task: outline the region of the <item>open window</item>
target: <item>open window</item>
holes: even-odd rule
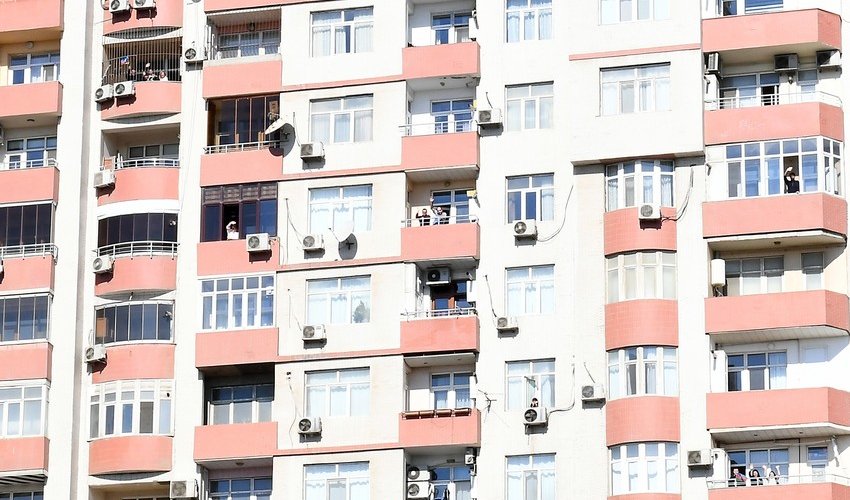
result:
[[[220,241],[228,239],[242,239],[248,234],[267,233],[271,236],[277,236],[277,183],[253,183],[248,184],[209,187],[203,189],[202,230],[202,241]],[[231,221],[236,223],[235,233],[227,231]]]

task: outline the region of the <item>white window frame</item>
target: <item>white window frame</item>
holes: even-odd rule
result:
[[[472,407],[472,395],[470,392],[471,383],[470,382],[474,374],[470,371],[459,371],[455,372],[439,372],[431,374],[430,383],[431,408],[438,409],[448,408],[452,409]],[[435,377],[448,376],[450,382],[446,385],[435,385]],[[445,406],[438,405],[438,393],[445,393]],[[463,405],[458,405],[463,398],[458,398],[458,393],[463,394],[464,390],[466,394],[465,401],[469,404]],[[460,377],[466,377],[466,383],[457,380]]]
[[[333,370],[322,370],[305,372],[304,400],[305,414],[310,417],[341,417],[368,416],[371,402],[371,372],[370,367]],[[331,415],[331,400],[333,391],[345,391],[345,413]],[[358,411],[352,404],[352,389],[355,386],[367,392],[363,392],[365,407]],[[323,393],[323,409],[312,408],[310,402],[310,393],[318,394]],[[334,375],[336,381],[320,382],[311,381],[311,377],[321,380],[322,376]],[[354,380],[346,381],[342,380],[344,376],[350,376]]]
[[[636,442],[609,447],[610,463],[611,491],[612,495],[643,493],[680,493],[680,472],[678,443],[672,442]],[[648,483],[651,479],[650,473],[653,468],[661,487],[653,487]],[[638,484],[633,487],[629,485],[630,476],[636,476],[635,480]]]
[[[38,137],[29,137],[10,139],[6,140],[6,154],[5,161],[7,169],[32,168],[44,167],[55,164],[57,148],[57,136],[40,136]],[[30,147],[30,141],[40,141],[44,141],[44,147]],[[31,156],[40,156],[41,158],[31,158]]]
[[[210,479],[210,488],[209,499],[232,500],[234,493],[240,495],[236,498],[240,500],[244,500],[243,494],[249,494],[249,500],[267,499],[271,497],[272,493],[273,481],[272,477],[269,476],[265,477],[254,477],[215,479]],[[233,490],[233,483],[237,481],[250,481],[250,485],[249,490]],[[224,483],[228,483],[227,492],[213,492],[213,488],[212,483]],[[264,488],[265,484],[257,485],[258,481],[268,482],[269,488]]]
[[[534,0],[518,0],[518,2],[524,2],[525,6],[510,6],[511,0],[506,0],[505,7],[505,39],[506,43],[517,43],[525,41],[538,40],[550,40],[553,36],[554,24],[552,4],[552,0],[548,0],[548,4],[537,6],[532,5]],[[509,27],[512,18],[516,18],[519,25],[517,33],[518,39],[512,39]],[[548,34],[542,33],[543,16],[548,16],[548,25],[550,31]],[[531,30],[526,29],[529,27],[525,22],[528,17],[532,19],[532,26]]]
[[[635,160],[606,166],[606,187],[607,211],[638,206],[644,203],[655,204],[666,207],[674,207],[674,187],[675,163],[671,160]]]
[[[677,396],[679,391],[677,352],[676,347],[654,346],[636,346],[608,352],[608,377],[609,399],[613,400],[621,398],[649,395],[654,396]]]
[[[608,279],[608,304],[630,300],[649,299],[668,299],[675,300],[677,296],[677,258],[675,252],[659,251],[646,251],[620,254],[606,258],[606,263]],[[634,280],[634,296],[627,296],[628,286],[630,280]],[[665,281],[669,281],[669,286],[665,286]]]
[[[556,500],[557,495],[556,484],[556,454],[541,454],[510,456],[506,457],[505,500]],[[511,490],[511,482],[512,476],[522,482],[517,490]],[[537,484],[534,492],[529,491],[530,484]],[[512,495],[511,491],[517,491],[522,493]],[[533,479],[534,483],[529,483],[529,479]],[[528,492],[532,495],[527,496]]]
[[[600,115],[605,116],[649,112],[669,111],[671,107],[672,92],[670,86],[671,82],[670,63],[662,63],[648,65],[608,68],[600,68]],[[631,106],[627,106],[623,101],[623,96],[627,94],[629,87],[631,94]],[[648,90],[646,107],[641,98],[642,85]],[[616,102],[608,101],[616,96]],[[660,74],[652,75],[657,70]],[[666,74],[661,73],[666,68]],[[614,94],[609,93],[613,90]]]
[[[372,303],[371,298],[371,276],[347,276],[343,277],[308,280],[306,284],[307,304],[307,323],[313,325],[328,324],[366,324],[371,322]],[[334,320],[333,315],[333,300],[346,300],[346,312],[344,321]],[[355,317],[361,304],[365,306],[365,317],[358,321]],[[319,298],[324,305],[324,311],[313,309],[321,302],[313,302]],[[322,285],[330,285],[336,281],[335,288],[322,289]],[[360,303],[355,306],[354,301],[359,299]],[[348,286],[353,288],[346,287],[346,282],[354,284]],[[366,285],[362,287],[362,280],[365,280]],[[366,301],[361,300],[365,297]]]
[[[372,142],[373,136],[374,98],[372,94],[365,94],[326,99],[318,99],[310,101],[310,133],[311,141],[327,144],[336,144],[366,142]],[[327,117],[327,137],[317,129],[319,122],[322,117]],[[348,129],[344,137],[337,137],[338,122],[346,122]],[[368,131],[364,124],[358,120],[368,121]]]
[[[59,52],[49,52],[51,53],[37,54],[30,53],[26,54],[14,54],[9,58],[26,57],[26,64],[13,65],[10,58],[8,85],[17,85],[55,81],[59,80],[60,58]],[[19,83],[14,83],[14,74],[18,71],[23,71],[23,82]],[[46,56],[48,60],[46,64],[33,62],[33,58]],[[48,77],[45,77],[45,68],[50,68]],[[34,76],[35,72],[39,76]]]
[[[813,482],[821,482],[826,480],[826,470],[829,466],[829,448],[824,445],[819,446],[806,446],[806,463],[810,470]],[[812,458],[812,454],[813,450],[822,450],[825,454],[825,458]]]
[[[127,158],[129,160],[133,160],[153,158],[163,158],[176,159],[179,155],[179,143],[168,143],[166,144],[153,144],[129,146]]]
[[[48,382],[44,380],[23,381],[5,382],[0,386],[0,438],[14,438],[46,435],[49,388]],[[25,422],[32,411],[38,411],[38,422],[34,431],[25,429]],[[14,415],[15,419],[10,418]]]
[[[506,131],[515,131],[537,129],[551,129],[554,125],[554,82],[540,82],[537,83],[505,86],[506,109],[506,120],[505,125]],[[548,118],[544,117],[543,108],[548,109]]]
[[[753,390],[773,390],[786,388],[788,380],[787,369],[788,364],[786,351],[762,351],[760,352],[727,353],[727,375],[726,388],[728,392],[747,392]],[[763,371],[764,389],[750,389],[751,373],[756,370]],[[731,389],[729,383],[733,373],[740,373],[740,391]],[[765,356],[765,365],[751,364],[750,357]],[[741,357],[743,365],[734,367],[730,365],[732,357]],[[785,359],[780,361],[781,357]]]
[[[44,500],[44,491],[15,491],[17,492],[0,493],[0,500]],[[149,497],[146,499],[138,499],[141,500],[169,500],[166,498],[158,498],[152,499]]]
[[[824,252],[805,252],[801,253],[801,265],[805,283],[806,290],[819,290],[823,289],[825,261],[824,258]]]
[[[755,257],[736,259],[725,259],[725,270],[726,283],[725,296],[738,296],[782,292],[784,288],[785,255],[775,255],[771,256]],[[752,286],[758,284],[757,289]]]
[[[473,112],[474,98],[453,98],[451,99],[443,99],[431,101],[431,115],[434,120],[434,133],[439,134],[468,132],[472,130]],[[448,110],[444,111],[435,111],[435,105],[448,104]]]
[[[511,316],[553,314],[555,309],[555,276],[554,265],[535,266],[512,268],[506,269],[505,278],[505,299],[507,314]],[[522,298],[522,304],[515,304],[511,297],[518,293]],[[528,300],[531,293],[531,301]]]
[[[229,276],[217,278],[200,280],[201,290],[201,330],[206,331],[220,331],[254,329],[274,327],[276,323],[276,313],[275,275],[249,275],[247,276]],[[226,323],[220,326],[217,320],[219,305],[217,298],[221,295],[226,297]],[[256,300],[254,315],[249,314],[249,300]],[[241,311],[237,314],[235,297],[239,297]],[[263,316],[264,306],[266,311],[271,310],[271,319]],[[256,280],[257,286],[249,288],[249,284]],[[238,286],[241,281],[241,289],[234,290],[234,286]]]
[[[343,463],[313,464],[305,464],[303,484],[305,500],[331,500],[330,485],[344,486],[345,491],[344,500],[370,500],[370,479],[369,462],[345,462]],[[307,478],[311,470],[318,471],[324,469],[333,469],[333,471],[324,473],[322,477],[311,479]],[[316,496],[311,495],[307,485],[321,486],[323,491]],[[365,495],[356,495],[352,490],[352,484],[355,480],[364,491]],[[365,463],[365,472],[356,469],[362,469]],[[350,467],[354,470],[349,471],[343,470]]]
[[[216,52],[216,59],[226,59],[280,54],[281,34],[280,27],[273,29],[227,33],[217,35]],[[251,37],[256,37],[256,40],[252,40]]]
[[[751,454],[755,452],[768,454],[768,461],[767,465],[769,470],[774,470],[779,469],[777,476],[782,483],[787,482],[787,478],[789,474],[789,467],[791,459],[791,451],[789,447],[782,448],[778,447],[772,448],[755,448],[727,450],[727,457],[731,457],[731,455],[743,452],[746,458],[744,464],[732,464],[731,458],[727,458],[729,477],[732,478],[728,480],[730,486],[744,486],[748,483],[741,484],[736,482],[731,475],[732,469],[738,468],[740,473],[749,481],[747,472],[756,465],[760,475],[764,473],[760,463],[752,463]],[[774,453],[778,455],[784,453],[787,459],[782,461],[777,460],[773,460]],[[760,476],[761,481],[766,481],[768,478]]]
[[[436,500],[446,498],[450,499],[461,498],[458,494],[458,490],[466,494],[468,499],[471,488],[470,467],[465,465],[446,465],[431,468],[436,478],[430,482],[434,488],[433,498]],[[444,496],[447,492],[449,496]],[[445,480],[441,476],[446,478]]]
[[[600,0],[600,24],[605,25],[635,22],[665,20],[670,18],[670,0]],[[628,18],[624,19],[623,13],[628,13]]]
[[[89,440],[126,435],[173,435],[174,419],[174,381],[169,379],[146,379],[144,380],[123,380],[93,385],[90,390],[89,409]],[[152,402],[152,432],[147,433],[140,432],[142,402]],[[124,405],[130,405],[132,419],[130,432],[123,432]],[[107,413],[111,406],[113,413],[113,432],[107,435]],[[142,399],[142,392],[153,392],[152,399]],[[96,411],[97,422],[90,420]],[[97,433],[93,427],[97,423]],[[168,412],[164,419],[163,412]],[[163,424],[168,428],[163,430]]]
[[[323,233],[329,230],[333,231],[338,229],[337,223],[342,227],[351,222],[354,232],[370,231],[372,229],[373,187],[370,183],[365,185],[339,186],[323,188],[313,188],[309,190],[309,230],[313,233]],[[328,211],[330,215],[330,224],[319,224],[317,220],[321,220],[318,214],[324,211]],[[336,195],[332,197],[320,197],[321,194],[332,194],[336,190]],[[357,217],[355,213],[361,213],[366,212],[366,217]],[[369,193],[365,195],[358,194],[362,191]]]
[[[556,406],[556,371],[555,358],[550,359],[544,359],[513,361],[508,361],[505,365],[505,407],[507,411],[524,410],[530,406],[532,398],[537,398],[540,407],[552,408]],[[521,399],[519,404],[512,404],[512,387],[521,389]],[[548,395],[543,394],[543,384],[548,378],[550,390]],[[520,383],[512,386],[511,381]]]
[[[469,199],[468,192],[474,188],[470,187],[468,188],[460,188],[454,189],[450,188],[431,191],[432,209],[439,207],[443,208],[445,214],[449,215],[448,223],[463,223],[474,222],[478,219],[469,213]],[[451,201],[443,202],[444,197],[446,197]]]
[[[554,220],[555,199],[554,173],[506,177],[506,219],[509,224],[519,220],[528,220],[549,221]],[[520,217],[515,218],[512,213],[512,195],[519,194]],[[531,209],[527,204],[528,195],[534,196],[535,214],[529,214]],[[526,181],[523,187],[517,187],[522,180]],[[516,184],[513,188],[511,183]]]
[[[317,11],[311,13],[311,57],[327,57],[333,55],[359,53],[372,52],[374,44],[374,8],[369,6],[327,11]],[[329,41],[326,53],[317,53],[316,37],[321,32],[328,32]],[[357,43],[357,29],[370,29],[368,47],[359,47]],[[337,34],[340,30],[349,34],[350,45],[340,48],[337,43]],[[358,20],[345,20],[346,14],[369,10],[368,18]],[[338,20],[324,23],[317,21],[317,16],[324,16],[338,15]]]
[[[50,338],[51,320],[51,315],[53,295],[50,293],[40,293],[36,294],[8,295],[0,296],[0,345],[7,345],[19,343],[41,342]],[[20,299],[28,299],[33,298],[32,323],[31,327],[33,337],[29,339],[20,339],[21,327],[21,314]],[[15,334],[15,338],[10,340],[5,340],[6,335],[5,328],[5,313],[6,301],[18,301],[16,313],[13,313],[17,318]],[[37,308],[34,303],[46,301],[46,312],[44,320],[44,337],[36,337],[37,327],[39,320],[36,316]],[[10,307],[11,312],[14,308]]]
[[[232,385],[215,387],[211,387],[207,400],[207,425],[213,425],[268,422],[272,421],[272,416],[274,397],[274,383],[258,383],[256,384]],[[251,417],[249,421],[235,421],[236,406],[241,403],[249,403],[251,407]],[[227,407],[227,416],[224,422],[216,420],[216,407]],[[234,392],[241,390],[251,390],[251,396],[246,398],[237,397]],[[216,399],[215,395],[217,391],[221,392],[230,391],[231,397]],[[271,390],[270,394],[263,396],[259,392]]]
[[[431,27],[433,34],[432,38],[434,45],[461,43],[470,41],[469,34],[469,27],[471,22],[473,22],[472,11],[459,11],[455,12],[432,13],[431,20]],[[440,18],[446,18],[447,16],[450,24],[440,25],[435,24],[435,19]],[[440,42],[438,32],[446,32],[446,43]]]

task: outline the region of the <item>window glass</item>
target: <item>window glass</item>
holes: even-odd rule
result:
[[[727,354],[727,390],[731,392],[736,391],[782,389],[786,388],[787,360],[787,354],[783,351],[766,353]]]
[[[337,54],[371,52],[373,43],[373,7],[360,8],[312,13],[312,57],[319,57]]]
[[[660,299],[676,299],[677,291],[676,253],[672,252],[637,252],[617,255],[607,258],[608,288],[608,299],[610,303],[626,300],[655,298]]]
[[[673,207],[674,183],[674,162],[669,160],[638,160],[606,166],[606,187],[607,211],[636,206],[646,203],[669,207]]]
[[[94,341],[98,344],[106,344],[118,342],[149,341],[170,341],[172,337],[173,302],[145,302],[143,303],[120,303],[107,305],[96,309],[95,318]]]
[[[506,389],[507,393],[506,404],[506,410],[521,410],[531,406],[532,399],[536,398],[540,407],[555,408],[555,359],[541,360],[510,362],[506,363]]]
[[[311,101],[310,106],[310,135],[311,141],[327,144],[332,143],[367,142],[372,140],[373,95],[364,95]]]
[[[310,189],[310,231],[316,233],[331,231],[353,224],[354,231],[366,231],[371,230],[372,209],[372,185],[367,185],[356,186]]]
[[[371,280],[369,276],[363,277],[352,277],[311,280],[307,282],[307,323],[311,325],[365,323],[370,322],[371,310]]]
[[[547,40],[552,38],[553,25],[552,14],[552,0],[506,0],[506,42],[511,43],[532,40]]]
[[[507,311],[509,316],[515,316],[537,314],[550,314],[554,312],[554,265],[506,269],[506,295]]]
[[[732,296],[782,292],[783,289],[784,256],[774,256],[772,257],[761,257],[742,259],[726,259],[726,280],[725,295]]]
[[[0,247],[17,247],[27,245],[52,243],[52,219],[53,207],[51,203],[33,205],[0,207]],[[27,248],[21,248],[21,253],[27,253]],[[9,248],[7,252],[12,253]]]
[[[345,370],[309,372],[306,375],[305,391],[306,411],[307,416],[367,416],[370,412],[370,377],[369,368],[358,368]]]
[[[601,93],[601,101],[600,106],[602,115],[625,114],[639,112],[665,111],[670,109],[670,64],[658,64],[658,65],[605,69],[600,69]]]
[[[251,183],[203,188],[202,211],[202,241],[242,240],[247,234],[266,233],[271,237],[277,237],[278,199],[278,183]]]
[[[173,380],[121,380],[92,386],[90,400],[90,439],[117,434],[153,434],[168,435],[172,433],[171,407]],[[159,424],[154,428],[154,421]]]
[[[274,388],[273,384],[257,384],[253,385],[222,387],[216,387],[211,390],[208,402],[207,425],[214,425],[238,423],[251,423],[266,422],[271,420],[271,409],[273,404]]]
[[[506,456],[506,500],[556,500],[555,454],[540,454],[536,455]]]
[[[552,82],[513,86],[506,87],[506,104],[507,114],[506,127],[508,131],[539,128],[544,129],[553,127],[554,97]]]
[[[634,493],[679,493],[679,469],[678,444],[669,442],[645,442],[610,447],[611,465],[610,469],[612,495],[618,495]]]
[[[262,96],[242,97],[234,99],[213,100],[209,101],[210,117],[214,125],[211,130],[212,135],[207,143],[211,146],[225,146],[241,144],[255,144],[276,147],[280,138],[280,130],[276,131],[266,137],[265,130],[280,117],[279,95]]]
[[[540,174],[537,175],[507,178],[507,191],[506,196],[507,218],[509,223],[519,220],[533,220],[546,221],[554,219],[554,174]]]
[[[644,395],[661,395],[674,396],[678,394],[677,349],[672,347],[648,346],[637,347],[612,351],[608,352],[608,378],[609,396],[612,400],[627,396]]]

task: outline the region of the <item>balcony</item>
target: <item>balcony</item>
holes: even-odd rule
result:
[[[156,28],[179,27],[183,26],[183,5],[179,2],[171,2],[159,1],[155,9],[133,9],[127,12],[119,13],[112,13],[107,10],[103,10],[103,34],[109,34],[126,30],[142,28]]]
[[[705,104],[706,110],[704,114],[704,140],[707,145],[811,136],[824,136],[843,141],[844,133],[842,104],[840,98],[823,92],[806,93],[784,94],[773,96],[769,99],[731,97],[707,100]]]
[[[729,443],[753,441],[792,439],[850,434],[850,393],[836,389],[821,388],[789,389],[711,393],[707,395],[707,428],[717,442]]]
[[[205,12],[242,9],[262,7],[280,6],[282,2],[279,0],[207,0],[204,5]]]
[[[253,459],[269,459],[269,466],[277,450],[278,428],[277,422],[197,426],[195,429],[194,442],[194,458],[195,462],[209,466],[216,463],[237,460],[243,461]]]
[[[455,309],[446,311],[427,311],[404,316],[401,325],[401,351],[406,354],[420,354],[446,352],[469,351],[479,352],[479,319],[474,309]]]
[[[646,345],[678,346],[678,304],[677,300],[652,299],[630,300],[607,304],[605,308],[605,324],[606,350],[616,349],[633,346]]]
[[[146,158],[134,160],[124,160],[115,166],[115,184],[108,188],[97,190],[98,200],[98,205],[128,201],[143,200],[177,200],[179,196],[179,163],[178,159],[156,158]]]
[[[480,48],[477,42],[465,42],[459,43],[411,47],[402,49],[402,71],[404,79],[410,81],[422,79],[464,76],[480,76]]]
[[[197,270],[198,276],[210,276],[228,274],[272,272],[278,269],[280,261],[280,242],[279,238],[272,238],[271,243],[271,252],[249,253],[246,249],[246,240],[238,240],[206,242],[199,243],[197,249]]]
[[[680,438],[679,421],[679,399],[675,397],[653,396],[639,396],[622,398],[609,401],[606,405],[606,441],[608,446],[631,442],[664,441],[678,442]]]
[[[28,119],[35,119],[39,125],[55,124],[57,116],[61,115],[63,86],[57,81],[50,82],[0,86],[0,101],[3,105],[0,109],[0,119],[5,127],[9,127],[26,125]],[[16,2],[5,2],[0,7],[0,11],[8,5],[21,5]]]
[[[703,234],[712,250],[742,250],[750,248],[773,247],[777,242],[796,246],[817,245],[841,245],[846,241],[847,229],[847,202],[842,198],[823,193],[809,193],[732,199],[703,203]]]
[[[401,256],[406,262],[423,261],[428,261],[428,265],[438,265],[461,261],[478,261],[480,253],[480,227],[476,221],[458,223],[450,217],[436,224],[422,225],[416,219],[403,221],[404,226],[401,230]]]
[[[136,343],[130,344],[107,346],[107,359],[105,364],[92,371],[92,383],[97,384],[119,380],[148,379],[174,379],[174,369],[175,346],[171,344],[161,343]]]
[[[8,247],[0,247],[0,259],[3,263],[4,270],[0,277],[0,292],[10,292],[37,289],[52,289],[54,282],[54,266],[58,248],[52,244],[36,244]]]
[[[713,297],[705,299],[705,318],[706,332],[711,335],[715,342],[726,343],[746,343],[808,338],[839,337],[847,336],[850,326],[850,314],[847,295],[825,290],[787,292],[725,297]]]
[[[201,187],[231,184],[282,180],[283,174],[283,150],[278,147],[279,141],[263,141],[257,142],[210,146],[206,147],[205,154],[201,156],[200,171],[200,183]]]
[[[283,66],[280,54],[265,56],[245,57],[207,61],[204,66],[203,73],[203,98],[208,99],[233,96],[279,93],[283,90]],[[235,73],[241,76],[234,79]]]
[[[59,173],[55,160],[41,160],[37,162],[29,162],[25,165],[14,165],[6,163],[0,163],[0,199],[5,203],[19,203],[48,200],[56,201],[58,197]]]
[[[172,437],[157,435],[128,435],[102,438],[89,442],[89,474],[93,475],[144,472],[166,472],[172,469]]]
[[[20,482],[43,482],[47,477],[49,440],[45,437],[25,437],[21,438],[8,438],[0,439],[0,484],[16,484]]]
[[[476,409],[461,408],[459,409],[447,409],[403,412],[400,416],[399,429],[399,445],[404,448],[411,448],[441,446],[480,446],[481,432],[480,412]]]
[[[195,349],[196,367],[200,369],[208,368],[273,363],[278,359],[279,347],[279,328],[262,328],[242,330],[201,332],[196,335]]]
[[[64,0],[18,0],[10,2],[0,2],[0,44],[7,44],[35,40],[58,39],[63,29],[63,22]],[[1,99],[0,102],[6,102]]]
[[[0,381],[39,379],[52,380],[52,344],[45,341],[40,342],[8,345],[0,346]]]
[[[98,256],[111,256],[115,258],[112,271],[97,275],[95,281],[95,292],[99,297],[117,293],[135,291],[167,291],[176,289],[176,268],[177,244],[173,242],[156,242],[155,241],[122,243],[98,248]]]
[[[655,222],[638,220],[638,208],[635,207],[606,212],[604,216],[604,251],[606,256],[624,252],[647,250],[668,250],[675,251],[677,235],[676,227],[677,223],[672,219],[676,214],[676,208],[661,208],[662,217],[672,218]]]
[[[100,108],[102,119],[107,120],[113,119],[179,113],[181,109],[181,87],[180,82],[170,81],[139,81],[134,83],[135,91],[131,97],[124,97],[102,103]]]
[[[779,484],[764,484],[751,487],[737,487],[730,485],[728,480],[714,480],[708,482],[709,491],[708,500],[797,500],[801,499],[814,500],[829,500],[850,498],[850,479],[845,477],[832,474],[826,474],[817,476],[785,476],[779,479]]]
[[[477,125],[469,119],[462,122],[442,123],[424,123],[404,126],[403,128],[401,165],[407,171],[430,169],[444,169],[448,167],[465,167],[477,170],[479,162],[479,135],[473,128]],[[452,133],[446,127],[452,127]]]

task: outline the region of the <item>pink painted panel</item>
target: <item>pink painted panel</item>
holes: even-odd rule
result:
[[[479,137],[477,132],[463,132],[459,133],[438,134],[414,136],[406,136],[402,138],[402,167],[406,170],[454,166],[479,165]]]
[[[0,473],[5,473],[15,471],[23,471],[48,470],[48,458],[49,440],[45,437],[26,437],[18,438],[0,439]]]
[[[59,178],[59,170],[54,167],[45,167],[43,168],[32,168],[0,171],[0,202],[5,204],[11,203],[51,200],[57,201]]]
[[[34,256],[22,258],[8,258],[3,261],[4,272],[0,277],[0,292],[6,292],[36,289],[52,289],[54,281],[54,261],[52,256]]]
[[[703,234],[705,238],[770,233],[816,230],[822,230],[847,236],[847,202],[842,198],[822,193],[810,193],[778,196],[756,197],[703,203]]]
[[[167,27],[179,27],[183,25],[183,3],[165,0],[158,0],[155,9],[144,9],[140,10],[134,9],[124,13],[111,13],[107,10],[103,10],[103,33],[108,34],[129,29]]]
[[[824,290],[787,292],[739,296],[705,298],[705,315],[706,333],[712,333],[820,326],[828,326],[850,332],[850,312],[846,295]]]
[[[269,272],[277,270],[280,260],[279,254],[280,250],[279,239],[275,238],[271,242],[272,252],[250,253],[246,251],[246,240],[237,240],[199,243],[197,250],[197,270],[199,276],[221,275],[228,274]]]
[[[17,0],[0,2],[0,34],[6,32],[40,30],[62,31],[63,25],[63,0]]]
[[[61,114],[63,84],[56,81],[52,82],[36,83],[18,85],[0,86],[0,100],[3,104],[0,108],[0,119],[5,118],[29,116],[57,116]],[[2,5],[15,5],[15,2],[6,2]]]
[[[476,223],[462,223],[417,227],[401,228],[401,256],[404,261],[419,261],[437,259],[468,258],[478,259],[480,254],[480,226]]]
[[[194,443],[194,460],[198,462],[242,458],[269,457],[274,456],[277,449],[277,442],[278,426],[277,422],[265,422],[261,423],[199,426],[195,428]]]
[[[203,97],[207,99],[230,96],[240,96],[279,93],[283,90],[283,72],[282,59],[228,64],[205,65],[203,72]]]
[[[403,448],[437,446],[476,446],[480,444],[481,436],[480,411],[473,409],[470,415],[407,419],[400,417],[399,430],[399,446]]]
[[[96,384],[118,380],[151,379],[174,379],[174,356],[175,346],[171,344],[130,344],[107,347],[107,360],[105,364],[93,365],[92,382]]]
[[[821,135],[844,141],[843,109],[825,103],[811,102],[803,103],[708,111],[704,112],[704,140],[707,145],[788,138]]]
[[[409,47],[402,49],[402,57],[403,77],[408,80],[420,78],[426,78],[457,75],[480,75],[480,65],[479,56],[480,48],[477,42],[465,42],[461,43],[414,47]]]
[[[204,6],[206,12],[257,7],[276,6],[302,3],[306,0],[206,0]]]
[[[139,256],[135,257],[124,257],[116,259],[114,265],[112,273],[100,274],[95,277],[95,293],[99,296],[128,291],[165,290],[172,290],[176,288],[176,259],[169,256]]]
[[[606,256],[624,252],[644,250],[676,250],[676,221],[672,220],[652,221],[639,221],[638,216],[638,207],[633,207],[607,212],[604,216],[604,250]],[[675,208],[662,208],[662,217],[674,217],[676,212]]]
[[[645,345],[678,346],[678,302],[674,300],[652,299],[624,301],[605,305],[605,324],[606,350],[618,349],[625,347]]]
[[[46,341],[34,343],[0,346],[0,381],[35,379],[43,379],[52,380],[52,345]]]
[[[608,500],[679,500],[682,498],[680,494],[664,493],[638,493],[634,494],[630,494],[607,496]]]
[[[136,116],[162,114],[172,114],[179,113],[181,109],[181,84],[177,82],[166,82],[153,81],[149,82],[135,82],[135,96],[105,102],[100,105],[102,119],[124,118]]]
[[[721,17],[702,21],[702,46],[704,52],[727,51],[731,50],[815,43],[826,47],[841,48],[841,24],[839,15],[818,9],[792,10],[763,14]]]
[[[163,472],[171,470],[172,464],[172,437],[156,435],[136,435],[134,436],[119,436],[94,440],[90,442],[89,451],[89,475],[135,472]]]
[[[678,442],[680,438],[679,413],[679,399],[674,397],[652,396],[641,396],[617,399],[608,401],[606,405],[606,441],[608,446],[632,442],[663,441]]]
[[[283,150],[276,148],[265,148],[263,149],[201,155],[200,186],[213,186],[251,182],[258,182],[279,180],[283,179]]]
[[[707,394],[707,429],[730,429],[748,427],[785,426],[823,423],[831,423],[842,426],[850,426],[850,393],[832,388],[819,388],[789,389],[716,393]]]
[[[157,200],[162,199],[177,200],[179,195],[179,180],[180,170],[175,168],[142,167],[144,168],[128,168],[116,170],[116,180],[114,186],[106,189],[97,189],[98,205],[135,200]]]
[[[406,354],[411,353],[444,352],[455,351],[479,351],[479,318],[475,316],[459,316],[455,317],[416,319],[401,322],[401,351]]]
[[[195,349],[196,364],[198,368],[247,364],[276,362],[278,356],[279,328],[264,328],[257,329],[228,331],[218,332],[201,332],[196,335],[196,345]]]
[[[811,500],[850,500],[850,486],[826,482],[821,483],[776,485],[765,488],[735,488],[713,489],[708,491],[708,500],[798,500],[802,499]]]

